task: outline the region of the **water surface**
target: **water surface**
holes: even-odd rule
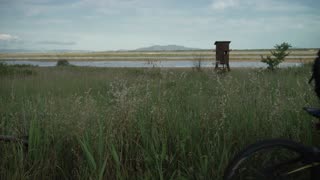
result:
[[[187,61],[156,61],[152,62],[148,61],[70,61],[70,64],[77,66],[101,67],[112,67],[117,68],[115,67],[140,68],[156,67],[171,68],[188,68],[195,67],[197,63],[197,62],[193,61],[190,61],[186,60]],[[3,61],[6,63],[10,65],[20,64],[29,65],[33,65],[41,67],[49,67],[56,66],[56,62],[48,61]],[[267,67],[266,63],[258,62],[243,61],[241,62],[230,62],[230,67],[235,67],[240,68],[238,67],[247,68],[254,68]],[[299,66],[302,64],[300,63],[288,62],[284,62],[280,64],[280,67],[292,67]],[[201,67],[215,67],[215,65],[213,61],[202,61],[201,63]]]

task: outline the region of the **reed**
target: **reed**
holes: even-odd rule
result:
[[[319,106],[318,100],[307,82],[310,75],[310,64],[300,67],[281,69],[271,72],[260,69],[235,69],[229,73],[219,74],[208,68],[199,72],[185,69],[165,69],[155,68],[145,69],[70,67],[49,68],[29,67],[36,75],[0,76],[0,135],[29,136],[29,153],[23,153],[22,143],[0,143],[0,179],[220,179],[229,159],[238,151],[245,146],[260,139],[275,137],[289,138],[310,145],[315,145],[319,139],[315,134],[311,125],[312,118],[302,111],[303,106]]]

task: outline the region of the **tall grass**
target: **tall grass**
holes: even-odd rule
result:
[[[26,75],[32,75],[36,73],[30,68],[37,66],[27,65],[8,65],[4,63],[0,62],[0,76],[8,76],[21,75],[25,76]]]
[[[319,138],[315,136],[311,124],[312,118],[302,111],[303,106],[319,105],[311,87],[307,82],[310,75],[310,65],[299,68],[280,69],[274,73],[257,69],[236,69],[226,74],[217,74],[207,68],[198,73],[190,70],[158,69],[118,69],[74,67],[46,68],[33,68],[37,75],[29,76],[0,77],[0,134],[7,134],[19,136],[29,135],[29,152],[25,155],[20,144],[0,143],[0,179],[221,179],[223,171],[231,157],[243,147],[260,139],[276,137],[288,138],[314,146]]]

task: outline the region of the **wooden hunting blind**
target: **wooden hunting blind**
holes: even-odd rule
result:
[[[229,49],[229,45],[231,41],[217,41],[215,42],[216,48],[216,65],[215,67],[216,69],[219,68],[219,65],[222,65],[222,67],[224,70],[226,65],[228,71],[230,71],[229,60],[229,54],[230,50]]]

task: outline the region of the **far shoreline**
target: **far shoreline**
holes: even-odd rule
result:
[[[156,59],[152,60],[140,59],[122,59],[124,60],[116,59],[118,60],[112,59],[72,59],[63,58],[59,59],[0,59],[0,64],[1,62],[14,61],[26,61],[33,62],[31,61],[40,62],[56,62],[60,60],[66,60],[70,62],[117,62],[115,61],[123,62],[144,62],[151,63],[158,62],[162,62],[185,61],[191,61],[198,62],[198,60],[194,59]],[[294,63],[307,63],[314,62],[312,61],[316,58],[307,58],[303,59],[288,59],[283,62]],[[261,60],[255,59],[242,59],[236,60],[230,59],[229,62],[261,62]],[[217,60],[208,59],[204,59],[200,61],[204,61],[203,62],[211,61],[215,63],[216,61]]]

